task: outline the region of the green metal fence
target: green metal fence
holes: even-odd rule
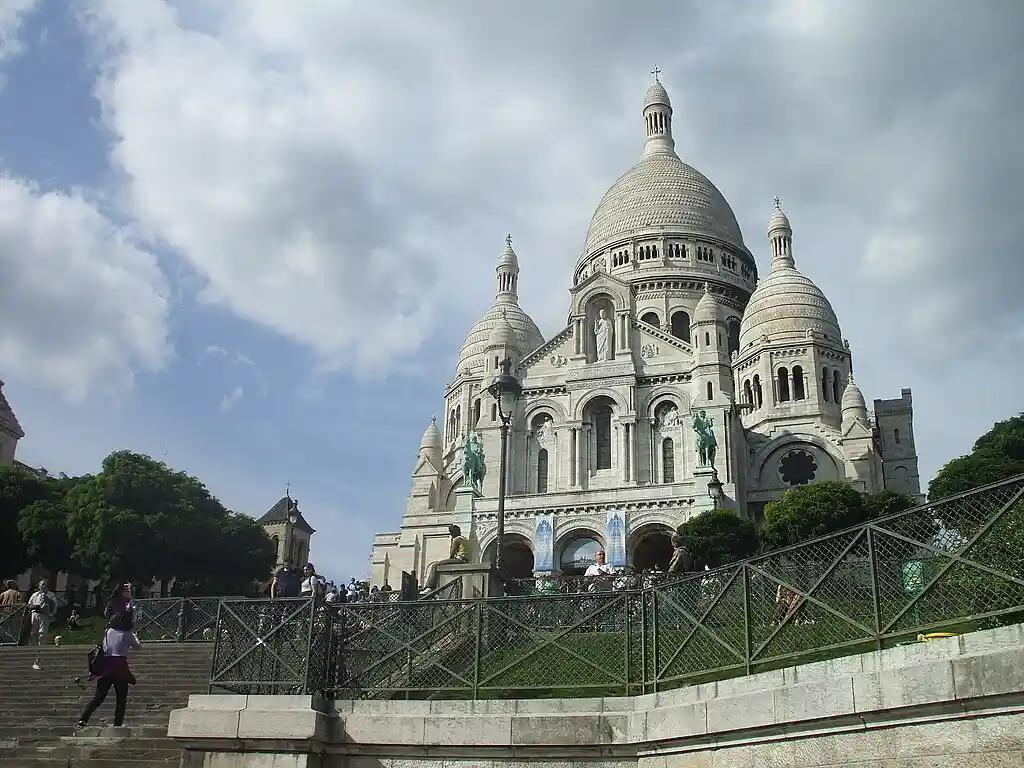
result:
[[[17,645],[21,638],[26,621],[27,605],[23,604],[0,606],[0,645]]]
[[[438,599],[393,603],[374,602],[328,606],[316,601],[220,601],[211,689],[251,693],[323,693],[341,698],[485,698],[623,695],[648,692],[885,647],[930,631],[964,631],[1024,617],[1024,480],[1024,476],[715,570],[646,588],[630,582],[624,588],[482,599]]]
[[[222,600],[235,598],[213,597],[179,597],[175,598],[144,598],[133,601],[135,630],[140,639],[147,642],[190,642],[213,641],[217,620],[218,605]]]

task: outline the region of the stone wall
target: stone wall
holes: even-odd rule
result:
[[[1024,626],[1019,625],[636,697],[589,699],[461,701],[320,701],[309,697],[233,696],[194,696],[188,708],[172,714],[170,734],[181,741],[193,766],[278,766],[322,768],[614,768],[938,768],[996,768],[1024,766]]]

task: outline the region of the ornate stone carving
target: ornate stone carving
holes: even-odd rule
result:
[[[660,348],[655,344],[644,344],[641,348],[641,358],[650,359],[656,357],[660,352]]]
[[[550,445],[554,442],[555,436],[555,430],[551,419],[547,419],[543,423],[536,431],[536,438],[539,443],[546,446]]]
[[[594,325],[594,330],[596,354],[596,359],[600,361],[612,360],[612,324],[611,320],[607,318],[605,310],[601,309],[599,312],[599,316]]]
[[[565,365],[568,363],[568,359],[564,356],[560,355],[552,355],[550,358],[550,364],[554,367],[560,367]]]

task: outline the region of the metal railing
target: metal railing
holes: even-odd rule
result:
[[[17,645],[21,639],[28,609],[26,603],[0,606],[0,646],[7,645]]]
[[[393,605],[342,605],[332,615],[332,673],[322,682],[326,692],[341,698],[481,698],[620,695],[653,691],[885,647],[932,630],[969,631],[997,621],[1020,620],[1024,611],[1024,476],[728,566],[648,588],[601,591],[559,591],[551,594],[471,600],[435,600]]]
[[[223,600],[242,599],[218,597],[178,597],[174,598],[144,598],[133,601],[135,631],[141,640],[149,642],[175,642],[179,643],[213,641],[217,620],[218,605]]]

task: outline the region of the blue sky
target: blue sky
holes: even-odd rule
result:
[[[1024,69],[1022,14],[1013,2],[904,3],[789,0],[732,4],[727,12],[705,3],[651,2],[594,5],[578,0],[503,4],[260,0],[5,0],[0,18],[0,379],[27,433],[18,458],[68,474],[96,471],[103,456],[121,447],[146,452],[199,476],[228,506],[259,516],[290,486],[318,533],[312,551],[321,569],[336,578],[365,575],[372,532],[397,529],[420,436],[440,402],[466,330],[493,299],[493,265],[511,231],[522,263],[521,302],[549,337],[564,320],[571,272],[602,191],[640,155],[640,108],[652,65],[658,64],[676,107],[677,150],[724,191],[765,274],[764,227],[777,194],[794,222],[796,263],[829,295],[853,348],[857,379],[869,400],[913,387],[922,471],[927,476],[997,420],[1021,411],[1021,309],[1024,157],[1018,137]]]

